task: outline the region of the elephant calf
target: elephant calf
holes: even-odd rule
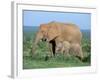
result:
[[[58,41],[60,42],[56,42],[56,53],[60,53],[59,52],[64,54],[65,56],[69,56],[69,54],[71,54],[75,56],[80,57],[80,55],[82,59],[83,57],[82,50],[80,49],[80,45],[76,43],[70,43],[67,41]],[[79,50],[80,50],[80,51],[79,52]]]

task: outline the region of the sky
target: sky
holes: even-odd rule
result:
[[[91,14],[89,13],[82,13],[68,12],[55,12],[47,11],[49,12],[45,11],[36,11],[24,10],[23,13],[23,25],[24,27],[27,26],[31,27],[29,26],[34,27],[39,26],[39,25],[44,23],[48,23],[52,21],[60,22],[67,23],[73,23],[79,26],[81,30],[82,29],[90,29],[91,27]]]

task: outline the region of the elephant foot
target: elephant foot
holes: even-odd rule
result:
[[[83,57],[85,58],[81,61],[86,62],[91,62],[91,55],[90,54],[86,57]]]
[[[48,54],[47,57],[46,55],[44,60],[47,61],[49,58]]]
[[[84,58],[79,56],[76,56],[79,60],[83,62],[84,60]]]
[[[44,59],[46,61],[47,61],[54,56],[50,55],[46,55]]]

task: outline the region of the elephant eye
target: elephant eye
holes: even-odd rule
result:
[[[45,31],[42,31],[43,34],[45,34]]]
[[[43,35],[47,35],[47,33],[45,31],[41,31],[41,32]]]
[[[42,34],[44,31],[41,31]]]

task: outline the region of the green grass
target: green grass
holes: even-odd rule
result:
[[[62,57],[55,57],[48,59],[50,60],[45,61],[45,57],[41,57],[41,58],[34,59],[31,57],[24,57],[23,60],[24,58],[23,65],[24,70],[25,69],[29,69],[42,68],[52,68],[65,67],[72,67],[85,66],[89,66],[90,65],[89,62],[82,62],[76,58],[75,57],[65,58],[65,59]]]
[[[32,51],[32,44],[35,34],[35,32],[27,32],[25,33],[24,34],[23,49],[23,69],[29,69],[44,68],[53,68],[68,67],[75,67],[90,66],[91,64],[90,58],[91,56],[91,45],[90,40],[85,37],[83,38],[82,43],[82,47],[84,54],[85,58],[83,62],[79,59],[77,57],[70,55],[72,56],[67,57],[63,56],[64,55],[59,54],[56,56],[51,58],[47,58],[47,61],[46,58],[50,53],[51,52],[47,49],[49,48],[47,47],[45,42],[40,42],[37,47],[35,54],[34,52],[34,57],[31,56],[32,52],[31,49]]]

